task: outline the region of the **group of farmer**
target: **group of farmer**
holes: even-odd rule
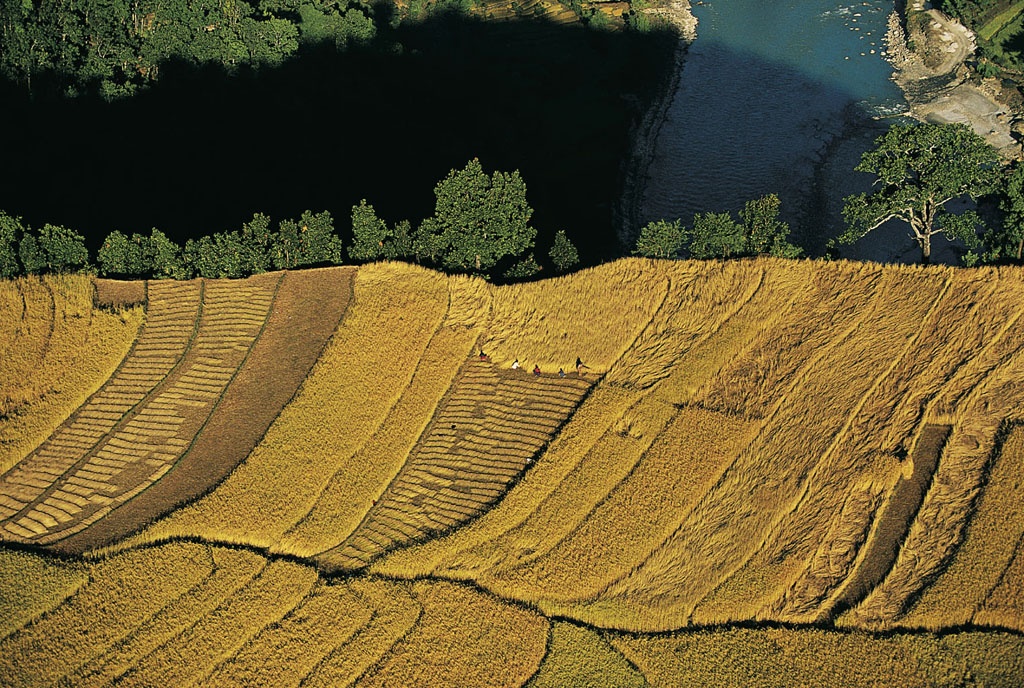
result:
[[[583,369],[590,369],[582,362],[581,358],[577,357],[575,365],[578,376],[583,376]],[[517,357],[511,365],[511,370],[519,370],[522,368]],[[479,355],[479,359],[483,361],[489,360],[489,356],[480,348]],[[532,372],[536,376],[540,376],[542,372],[538,364],[535,364]],[[561,378],[567,377],[564,368],[559,368],[558,375]]]

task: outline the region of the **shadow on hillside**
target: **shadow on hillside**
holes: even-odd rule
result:
[[[217,69],[191,69],[179,64],[164,64],[158,85],[132,98],[110,103],[90,98],[28,100],[23,90],[6,83],[1,90],[8,132],[0,181],[0,207],[37,226],[47,222],[63,224],[86,234],[93,250],[110,230],[145,231],[156,225],[176,240],[236,228],[258,211],[277,219],[297,216],[305,209],[329,209],[347,243],[352,205],[365,197],[389,223],[408,218],[415,223],[433,212],[433,186],[449,172],[477,156],[487,170],[521,170],[539,229],[538,253],[547,253],[547,236],[564,227],[576,242],[586,263],[620,255],[612,225],[612,207],[621,185],[620,164],[626,153],[630,126],[641,113],[641,105],[668,71],[676,39],[668,33],[601,32],[536,20],[490,24],[455,14],[396,29],[387,39],[401,43],[401,50],[368,49],[346,53],[325,49],[309,50],[278,68],[228,75]]]

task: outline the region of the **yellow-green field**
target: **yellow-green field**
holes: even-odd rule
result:
[[[502,287],[393,262],[310,276],[340,317],[317,361],[252,449],[226,476],[209,475],[175,508],[104,487],[100,450],[61,440],[81,424],[118,457],[145,451],[146,478],[158,487],[184,481],[194,447],[234,443],[238,428],[188,418],[255,418],[264,398],[248,379],[275,386],[265,342],[284,332],[301,341],[302,322],[286,319],[299,279],[276,273],[249,280],[151,284],[144,305],[113,313],[93,307],[87,276],[0,283],[0,336],[17,357],[3,363],[6,413],[0,417],[0,510],[0,596],[0,685],[534,686],[1024,685],[1024,271],[773,260],[677,262],[628,259],[552,280]],[[103,502],[90,521],[60,526],[65,494]],[[126,537],[89,538],[129,508],[140,527]],[[73,398],[55,407],[44,380],[81,379]],[[53,557],[71,537],[106,544],[77,556]],[[134,393],[142,400],[121,411],[103,395]],[[274,365],[288,369],[287,347],[276,344]]]

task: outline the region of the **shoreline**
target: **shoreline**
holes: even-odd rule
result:
[[[661,19],[678,32],[678,42],[673,55],[673,65],[659,91],[631,133],[631,143],[628,157],[623,163],[623,189],[616,207],[614,221],[620,246],[630,254],[639,233],[641,213],[650,167],[659,135],[679,86],[680,75],[690,44],[696,39],[697,19],[688,0],[668,0],[664,4],[644,10],[645,14]]]
[[[1024,158],[1021,144],[1013,135],[1012,122],[1020,116],[998,98],[998,89],[977,76],[966,63],[976,52],[975,35],[961,23],[934,9],[925,10],[920,0],[896,3],[896,8],[890,16],[886,39],[888,59],[894,70],[893,80],[901,90],[908,105],[910,116],[922,122],[939,123],[965,123],[1001,153],[1003,157],[1011,160]]]
[[[892,79],[903,93],[908,108],[902,114],[920,121],[936,123],[964,122],[1008,159],[1024,160],[1024,150],[1013,134],[1012,126],[1024,113],[1015,112],[996,98],[996,90],[979,80],[966,64],[976,49],[973,33],[961,24],[935,10],[927,10],[930,22],[924,23],[919,15],[907,36],[908,13],[926,13],[920,0],[896,1],[885,38],[885,54],[893,69]],[[631,253],[641,226],[646,189],[657,141],[679,87],[680,77],[690,45],[697,37],[697,19],[688,0],[663,0],[662,4],[644,12],[663,19],[680,34],[672,66],[665,83],[632,130],[629,154],[622,166],[623,186],[614,217],[620,248],[627,254]],[[861,247],[861,258],[881,262],[904,262],[904,250],[871,251]],[[882,243],[900,245],[904,237],[893,234]],[[876,136],[867,127],[858,136]],[[908,43],[918,45],[915,51],[910,50]]]

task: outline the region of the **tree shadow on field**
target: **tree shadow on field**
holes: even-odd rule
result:
[[[278,219],[298,216],[304,209],[329,210],[344,241],[349,242],[351,206],[365,197],[389,223],[408,218],[416,223],[433,212],[433,186],[449,172],[477,156],[486,170],[521,171],[539,231],[538,253],[545,252],[555,231],[563,228],[578,245],[583,262],[591,263],[621,255],[612,220],[632,125],[670,69],[676,39],[667,32],[605,32],[535,20],[497,23],[450,15],[395,29],[378,46],[343,53],[327,48],[308,49],[278,68],[233,72],[164,63],[159,83],[133,97],[109,103],[96,98],[26,97],[23,87],[0,85],[7,124],[5,160],[0,177],[0,208],[37,226],[47,222],[66,225],[85,234],[93,251],[110,231],[143,232],[155,225],[176,240],[238,228],[257,211]]]

